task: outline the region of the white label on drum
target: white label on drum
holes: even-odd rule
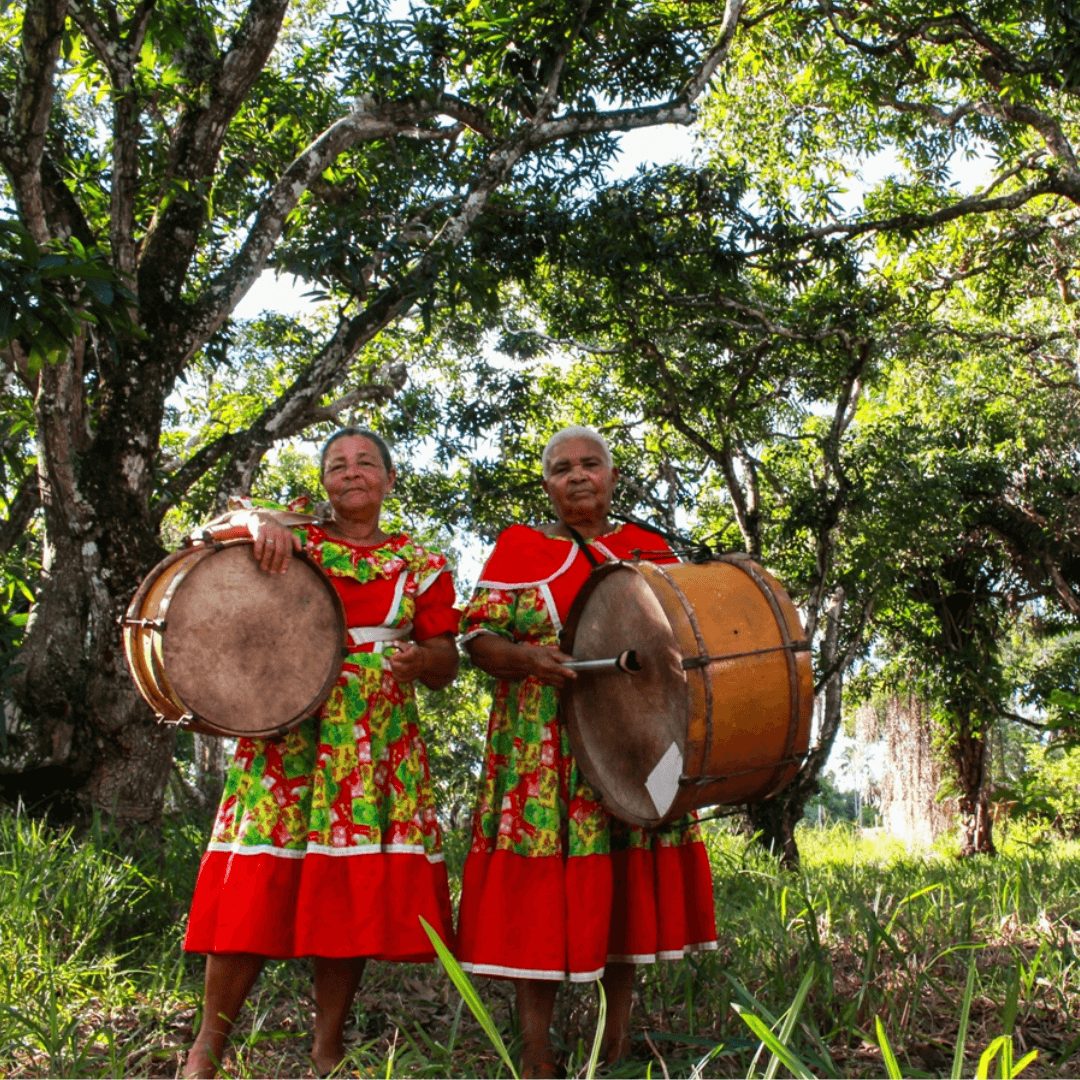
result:
[[[654,767],[646,780],[645,785],[658,815],[662,817],[670,808],[676,797],[679,787],[679,780],[682,773],[683,761],[682,755],[677,745],[673,742]]]

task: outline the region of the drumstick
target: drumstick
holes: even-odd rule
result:
[[[580,671],[614,669],[630,673],[642,671],[642,665],[638,659],[635,650],[624,650],[615,657],[583,660],[572,660],[564,662],[562,666],[571,670]]]

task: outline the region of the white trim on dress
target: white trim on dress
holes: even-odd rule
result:
[[[467,972],[483,975],[500,977],[536,979],[555,981],[594,982],[604,975],[604,968],[600,968],[593,972],[573,973],[544,969],[528,969],[489,964],[476,964],[469,962],[460,962],[461,968]]]
[[[482,579],[477,582],[475,588],[501,589],[512,590],[521,590],[541,586],[565,573],[575,561],[579,548],[574,542],[570,540],[571,548],[563,564],[547,578],[529,582],[504,582]],[[548,539],[565,539],[563,538],[552,538]]]
[[[367,644],[382,643],[400,640],[407,637],[412,629],[412,622],[399,627],[381,626],[366,626],[348,627],[348,634],[351,645],[360,646]]]
[[[613,963],[645,964],[654,963],[659,960],[668,961],[675,961],[684,959],[687,955],[716,950],[718,946],[718,940],[710,940],[704,942],[688,944],[677,950],[662,950],[655,953],[645,954],[608,955],[608,962]]]
[[[438,579],[446,571],[444,567],[435,574],[430,576],[425,580],[421,581],[417,591],[417,596],[423,595]]]
[[[215,852],[244,856],[267,855],[272,857],[288,859],[301,859],[310,854],[338,857],[366,856],[384,854],[402,854],[423,855],[431,864],[445,861],[442,853],[429,854],[422,845],[408,844],[391,844],[385,845],[373,844],[342,846],[311,844],[302,849],[282,848],[271,845],[242,845],[217,841],[207,845],[206,853]]]
[[[523,978],[580,983],[592,982],[602,978],[605,972],[604,967],[588,972],[570,972],[547,969],[532,969],[462,961],[459,965],[467,972],[482,975],[513,978]],[[662,950],[655,953],[620,955],[607,955],[606,963],[652,964],[658,961],[678,961],[693,953],[716,950],[719,944],[715,939],[704,942],[689,944],[678,950]]]

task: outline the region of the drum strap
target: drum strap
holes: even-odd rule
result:
[[[594,569],[601,565],[601,560],[597,559],[595,554],[589,546],[587,542],[581,534],[572,526],[564,522],[567,529],[573,539],[579,546]]]

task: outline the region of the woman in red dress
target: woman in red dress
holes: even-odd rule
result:
[[[266,958],[313,957],[316,1012],[311,1058],[317,1075],[328,1074],[343,1058],[342,1030],[366,960],[430,961],[435,955],[419,920],[422,915],[448,943],[453,941],[449,889],[413,686],[416,679],[435,689],[448,685],[457,672],[455,591],[443,555],[425,550],[404,534],[388,535],[379,526],[380,506],[396,480],[388,449],[379,437],[363,429],[343,429],[331,437],[322,452],[321,473],[333,515],[289,529],[264,510],[230,514],[224,525],[246,527],[254,539],[253,555],[267,573],[286,573],[292,553],[302,547],[323,567],[344,603],[351,645],[338,679],[319,712],[279,739],[239,739],[210,842],[199,871],[185,943],[186,950],[207,953],[202,1024],[184,1065],[184,1076],[213,1076],[220,1063],[231,1027]]]
[[[538,527],[514,525],[500,535],[463,618],[464,644],[475,664],[496,679],[480,795],[473,819],[473,842],[465,864],[458,932],[458,956],[466,971],[514,980],[521,1033],[523,1076],[551,1076],[557,1071],[549,1031],[559,983],[602,980],[609,1005],[602,1052],[610,1064],[627,1055],[635,965],[716,948],[711,870],[698,827],[690,818],[651,832],[611,819],[577,768],[558,709],[558,690],[577,674],[562,665],[569,657],[558,648],[559,635],[572,603],[596,561],[642,558],[660,562],[678,561],[662,537],[633,525],[612,526],[609,515],[616,474],[605,440],[590,428],[572,427],[555,434],[543,454],[543,485],[555,512],[555,521]]]

